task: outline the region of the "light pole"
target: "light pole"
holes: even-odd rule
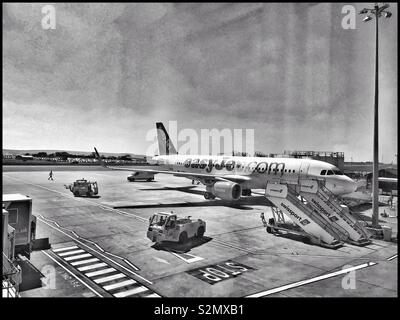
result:
[[[379,204],[378,200],[379,190],[378,178],[379,172],[379,163],[378,146],[379,148],[378,139],[378,96],[379,98],[378,74],[378,25],[379,17],[383,16],[387,18],[391,17],[392,13],[385,10],[390,7],[388,4],[384,4],[381,6],[376,2],[373,9],[365,8],[360,11],[359,14],[368,14],[362,21],[367,22],[373,19],[373,16],[375,16],[375,88],[374,111],[374,121],[373,144],[373,174],[372,193],[373,197],[372,216],[372,227],[379,228]]]

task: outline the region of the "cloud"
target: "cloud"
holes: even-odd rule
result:
[[[311,148],[323,150],[352,145],[354,141],[369,141],[372,127],[371,111],[373,80],[373,41],[365,41],[371,34],[370,26],[357,24],[357,30],[345,30],[341,28],[341,4],[320,4],[311,6],[306,4],[171,4],[167,3],[103,4],[56,3],[57,30],[42,30],[41,25],[41,4],[3,4],[3,100],[9,104],[2,112],[10,123],[28,118],[32,126],[20,126],[28,137],[34,125],[47,130],[47,134],[28,141],[37,148],[59,142],[55,138],[51,143],[46,139],[54,133],[60,135],[77,124],[87,125],[109,151],[145,152],[147,146],[141,139],[156,121],[178,120],[182,127],[191,126],[195,129],[215,127],[224,128],[247,127],[256,129],[256,148],[268,152],[280,152],[288,148]],[[394,152],[397,141],[393,134],[397,125],[392,115],[396,114],[397,96],[396,57],[397,39],[393,36],[398,17],[394,17],[383,26],[386,31],[381,35],[382,69],[382,108],[387,125],[382,126],[382,135],[385,139],[385,153]],[[86,138],[79,141],[62,139],[65,146],[52,144],[52,148],[70,148],[88,149],[92,139]],[[22,134],[6,125],[2,130],[10,147]],[[130,150],[117,150],[112,128],[119,134],[118,147]],[[46,125],[46,115],[53,115],[54,128]],[[354,146],[365,157],[364,146]]]

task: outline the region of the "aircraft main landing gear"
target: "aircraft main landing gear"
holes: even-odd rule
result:
[[[204,197],[204,198],[208,200],[211,199],[215,199],[215,195],[209,192],[205,192]]]

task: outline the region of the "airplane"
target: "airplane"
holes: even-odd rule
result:
[[[396,178],[382,177],[378,177],[378,185],[380,189],[382,189],[383,192],[388,192],[397,191],[398,189],[398,179]]]
[[[114,170],[145,172],[157,174],[167,174],[199,181],[206,186],[205,199],[213,199],[217,198],[230,201],[239,200],[241,196],[251,196],[251,189],[266,189],[267,183],[283,181],[297,184],[300,178],[309,179],[324,179],[326,188],[336,195],[342,195],[354,192],[357,188],[357,184],[350,178],[346,176],[334,165],[321,161],[309,159],[256,157],[197,155],[179,155],[176,150],[162,122],[156,122],[159,155],[153,156],[152,161],[158,164],[161,169],[137,169],[107,166],[101,158],[96,148],[94,148],[96,157],[102,166]]]
[[[388,193],[392,193],[397,191],[398,189],[398,178],[396,177],[388,177],[382,176],[382,177],[378,175],[378,186],[380,190],[381,188],[383,192]],[[372,181],[373,177],[373,172],[368,172],[366,175],[367,181],[364,182],[367,186],[373,183]],[[394,171],[397,169],[393,168],[387,168],[384,170],[389,170]],[[380,171],[379,169],[379,174],[380,174],[383,169],[381,169]]]

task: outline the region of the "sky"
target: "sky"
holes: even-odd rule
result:
[[[54,4],[56,16],[55,29],[42,29],[42,3],[3,5],[3,149],[57,149],[90,151],[95,145],[100,151],[145,154],[153,142],[145,138],[158,122],[177,121],[178,131],[189,128],[199,133],[201,129],[254,129],[254,150],[266,153],[281,153],[285,150],[310,150],[344,152],[346,161],[372,161],[374,82],[374,22],[362,23],[362,16],[357,16],[355,29],[343,29],[343,4],[193,3],[144,3],[122,4],[86,3]],[[391,4],[392,18],[380,20],[380,70],[379,125],[380,160],[391,163],[397,153],[397,3]],[[353,3],[357,11],[372,4]]]

